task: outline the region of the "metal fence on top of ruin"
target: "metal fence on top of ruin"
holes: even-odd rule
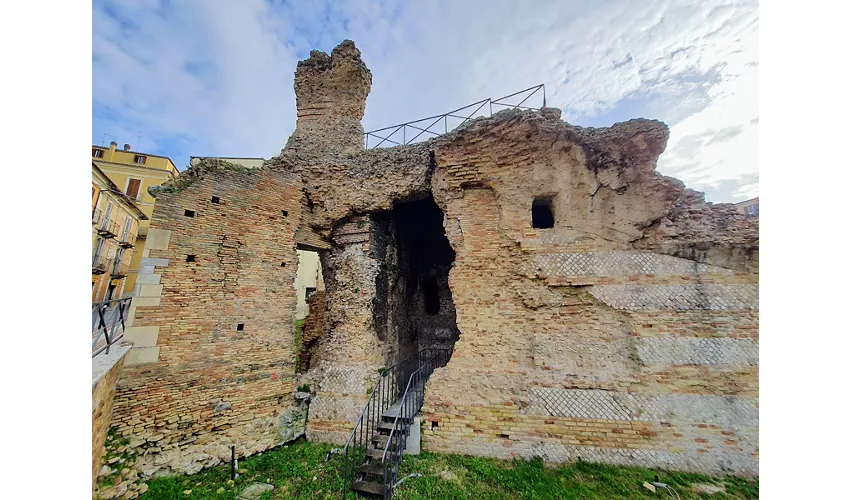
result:
[[[442,114],[416,120],[371,131],[365,133],[365,148],[369,149],[383,146],[387,147],[410,144],[447,133],[471,119],[481,117],[488,117],[493,115],[494,105],[497,111],[504,109],[522,109],[538,111],[546,106],[545,88],[544,84],[540,84],[496,99],[487,98]],[[542,103],[540,107],[534,107],[525,105],[529,100],[533,103],[542,96]],[[510,103],[509,100],[519,100],[518,104]],[[450,118],[457,122],[450,125]],[[374,141],[370,146],[370,139]],[[537,98],[532,99],[536,94]]]

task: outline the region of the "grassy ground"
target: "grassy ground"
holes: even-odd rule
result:
[[[525,461],[504,461],[465,456],[424,453],[418,456],[405,457],[399,478],[418,471],[423,476],[407,478],[396,491],[395,498],[399,500],[428,499],[584,499],[669,498],[666,492],[652,493],[641,486],[644,481],[653,481],[656,472],[649,469],[582,463],[551,467],[539,460]],[[240,461],[241,476],[234,482],[229,482],[229,466],[218,466],[195,475],[156,479],[148,483],[150,489],[140,498],[144,500],[167,499],[231,499],[250,484],[257,482],[267,482],[274,485],[275,489],[263,495],[262,499],[316,499],[339,498],[342,485],[338,469],[343,459],[335,454],[329,463],[324,460],[333,446],[299,441]],[[660,481],[670,484],[681,498],[743,499],[758,498],[758,479],[750,480],[732,477],[721,478],[689,473],[671,472],[658,472]],[[693,484],[722,486],[726,491],[710,495],[696,491]]]

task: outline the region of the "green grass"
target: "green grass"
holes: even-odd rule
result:
[[[666,492],[653,493],[641,486],[644,481],[652,481],[657,473],[660,480],[672,486],[681,498],[742,499],[758,498],[758,480],[733,477],[716,477],[693,473],[656,471],[642,468],[615,466],[582,462],[567,465],[553,466],[538,459],[527,461],[506,461],[466,456],[427,453],[405,457],[399,479],[417,471],[423,477],[409,477],[396,491],[395,498],[399,500],[427,499],[593,499],[670,498]],[[337,454],[327,463],[324,458],[333,446],[300,440],[295,442],[240,461],[238,466],[245,472],[233,483],[229,483],[229,465],[218,466],[191,476],[180,476],[151,480],[142,500],[169,499],[233,499],[236,494],[254,482],[268,482],[276,487],[261,499],[320,499],[339,498],[342,485],[339,469],[343,459]],[[712,495],[697,492],[690,486],[696,483],[723,485],[726,492]]]

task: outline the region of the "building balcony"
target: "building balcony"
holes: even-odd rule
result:
[[[129,272],[130,266],[129,260],[123,262],[119,261],[114,263],[111,270],[111,275],[113,279],[123,278],[126,277]]]
[[[100,209],[96,209],[93,211],[92,218],[92,225],[96,225],[100,222],[101,222],[102,213]]]
[[[134,247],[137,237],[135,233],[129,231],[123,234],[120,236],[118,244],[122,247],[125,248],[130,248]]]
[[[110,269],[111,265],[111,260],[101,255],[94,255],[92,259],[92,274],[104,274]]]
[[[119,234],[119,227],[117,223],[109,219],[105,219],[96,225],[96,227],[99,235],[104,238],[113,238]]]

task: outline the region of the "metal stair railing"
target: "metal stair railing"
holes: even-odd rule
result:
[[[451,350],[443,348],[425,348],[420,350],[414,355],[393,366],[381,370],[368,399],[341,453],[344,457],[342,498],[346,499],[352,483],[359,473],[359,469],[365,460],[368,446],[371,439],[383,417],[384,412],[392,405],[397,402],[407,389],[413,373],[419,373],[423,364],[436,357],[432,351],[439,351],[444,354],[439,358],[444,365],[450,357]],[[408,385],[402,385],[406,379]]]
[[[399,411],[395,418],[381,458],[384,469],[384,498],[388,499],[392,497],[410,429],[414,418],[421,408],[424,400],[425,383],[436,368],[446,364],[451,355],[452,349],[431,349],[435,352],[424,361],[420,363],[420,367],[410,375],[403,395],[400,401]]]
[[[382,369],[373,387],[368,400],[350,435],[342,452],[344,456],[343,487],[343,498],[345,498],[350,485],[357,473],[365,458],[365,452],[372,435],[375,431],[384,411],[397,400],[402,388],[403,381],[408,379],[410,374],[418,368],[421,353],[418,353],[389,368]]]

